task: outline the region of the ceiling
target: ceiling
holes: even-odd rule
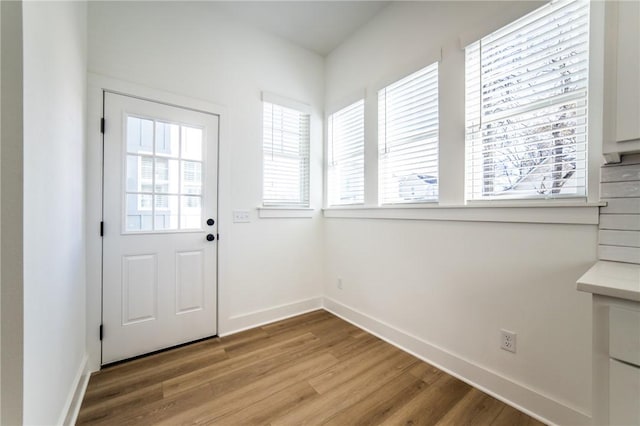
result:
[[[387,5],[390,1],[223,1],[216,4],[238,19],[273,34],[277,35],[305,48],[324,56],[328,54]]]

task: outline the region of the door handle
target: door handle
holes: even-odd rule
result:
[[[213,218],[209,218],[208,220],[207,218],[206,224],[209,226],[213,226],[215,224],[215,220]]]
[[[206,238],[208,242],[209,241],[213,241],[215,240],[215,236],[212,234],[207,234]]]

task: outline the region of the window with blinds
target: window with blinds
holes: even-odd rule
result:
[[[330,115],[328,119],[328,195],[329,205],[337,205],[360,204],[364,203],[364,99]]]
[[[436,62],[378,91],[379,159],[379,193],[381,204],[411,203],[438,200],[438,141],[439,137],[438,112],[438,63]]]
[[[466,50],[466,145],[467,199],[545,198],[586,196],[587,116],[589,0],[565,0],[547,4],[517,21],[468,46]]]
[[[263,102],[263,205],[268,206],[288,206],[309,207],[309,150],[310,140],[309,127],[310,119],[309,114],[268,102]]]

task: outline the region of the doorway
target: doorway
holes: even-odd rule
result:
[[[102,365],[108,364],[217,334],[217,232],[219,115],[212,114],[115,93],[104,92],[103,216],[102,327]]]

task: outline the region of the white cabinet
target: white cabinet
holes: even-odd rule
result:
[[[610,390],[609,399],[609,424],[613,426],[624,425],[640,425],[640,367],[631,365],[612,359],[610,359],[609,368],[609,386]]]
[[[634,306],[620,306],[614,302],[609,304],[609,425],[640,425],[640,307]]]
[[[592,329],[593,333],[593,396],[592,419],[594,425],[633,425],[640,426],[640,265],[603,261],[599,261],[576,282],[578,290],[593,293]]]
[[[606,1],[605,80],[605,109],[604,113],[605,123],[605,135],[604,154],[634,152],[640,151],[640,0],[624,1]]]
[[[593,313],[593,423],[595,425],[629,426],[633,425],[640,426],[640,303],[594,294],[593,299],[594,306]]]
[[[635,365],[640,367],[640,310],[634,310],[611,305],[609,309],[609,355],[613,358],[629,364]]]

